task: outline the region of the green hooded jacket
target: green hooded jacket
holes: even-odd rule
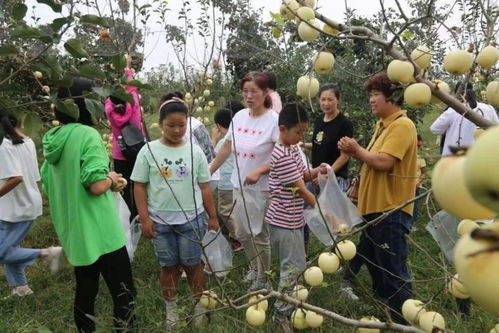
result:
[[[41,176],[44,189],[48,195],[52,221],[60,241],[71,264],[75,266],[85,266],[94,263],[101,255],[115,251],[125,245],[125,238],[123,229],[119,220],[114,194],[110,190],[101,195],[95,195],[90,192],[89,187],[94,182],[105,179],[109,171],[109,158],[99,134],[96,130],[88,126],[77,123],[72,123],[60,127],[56,127],[48,131],[43,138],[43,153],[46,159],[41,168]]]

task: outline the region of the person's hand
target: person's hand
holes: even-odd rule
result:
[[[322,163],[318,166],[319,172],[319,173],[323,174],[327,174],[329,165],[326,163]]]
[[[260,172],[254,171],[250,173],[246,176],[246,177],[244,181],[244,185],[251,185],[257,183],[261,176]]]
[[[341,152],[350,156],[354,156],[359,148],[360,148],[360,146],[355,139],[347,137],[343,137],[339,140],[338,144],[338,148],[342,151]]]
[[[144,220],[141,220],[141,227],[142,235],[147,238],[151,239],[156,237],[156,234],[154,222],[149,218],[148,218]]]
[[[219,230],[219,226],[218,219],[217,217],[211,217],[213,218],[209,218],[208,223],[208,230],[212,230],[217,231]]]
[[[117,173],[113,171],[110,171],[107,176],[109,178],[113,181],[112,182],[110,189],[113,191],[115,191],[116,187],[119,186],[120,178],[122,178],[122,174]]]
[[[211,135],[211,139],[214,143],[218,140],[222,133],[221,132],[218,126],[216,126],[212,128]]]

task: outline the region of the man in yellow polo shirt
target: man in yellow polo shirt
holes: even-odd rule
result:
[[[359,188],[358,209],[368,223],[382,214],[400,205],[414,197],[417,177],[417,135],[415,125],[406,115],[406,111],[401,109],[403,101],[400,84],[390,81],[383,71],[371,77],[366,83],[372,114],[380,118],[377,123],[375,131],[367,148],[363,148],[352,138],[344,137],[337,143],[342,152],[363,162]],[[380,222],[365,229],[358,244],[359,257],[368,267],[373,283],[373,288],[378,297],[385,301],[391,310],[392,320],[402,323],[406,321],[400,316],[402,303],[412,295],[409,272],[406,263],[408,253],[406,236],[411,228],[413,209],[413,203],[391,214]]]

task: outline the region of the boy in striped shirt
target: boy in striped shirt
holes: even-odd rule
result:
[[[296,145],[303,139],[303,135],[308,126],[308,115],[305,109],[297,104],[288,104],[281,111],[278,122],[280,135],[272,153],[269,176],[270,203],[265,216],[265,222],[270,224],[270,236],[273,252],[278,254],[280,265],[280,273],[279,290],[289,289],[296,284],[298,278],[306,268],[306,259],[303,230],[305,223],[303,214],[305,202],[312,207],[316,205],[316,197],[305,187],[305,182],[316,178],[319,172],[326,173],[326,164],[322,164],[316,168],[308,170],[303,161],[299,150]],[[275,305],[277,313],[280,317],[288,316],[294,308],[289,305],[278,301]]]

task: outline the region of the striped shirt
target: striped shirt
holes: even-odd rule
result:
[[[277,142],[272,152],[269,176],[270,203],[265,216],[265,222],[283,228],[294,229],[303,227],[304,223],[303,210],[304,212],[304,201],[302,197],[295,194],[291,186],[295,182],[303,178],[306,168],[297,147],[287,147]]]

